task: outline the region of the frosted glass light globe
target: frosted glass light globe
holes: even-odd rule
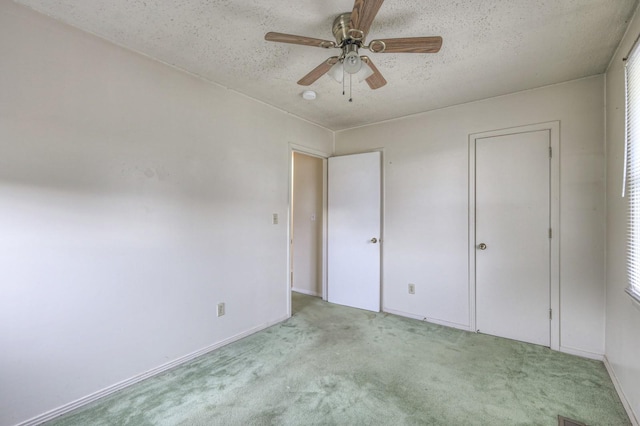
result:
[[[343,64],[345,72],[351,74],[356,74],[361,69],[362,63],[357,51],[351,51],[345,55]]]

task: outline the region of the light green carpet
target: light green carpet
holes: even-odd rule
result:
[[[213,352],[183,366],[124,390],[50,423],[54,425],[333,425],[557,425],[557,414],[584,422],[590,425],[622,426],[630,424],[602,363],[555,352],[542,347],[453,329],[391,315],[374,313],[328,304],[316,298],[294,294],[292,319]]]

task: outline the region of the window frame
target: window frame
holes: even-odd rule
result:
[[[625,140],[623,197],[627,197],[627,230],[626,255],[627,285],[625,292],[638,303],[640,303],[640,53],[637,39],[624,61],[625,93]]]

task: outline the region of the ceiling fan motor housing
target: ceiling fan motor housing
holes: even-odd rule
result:
[[[336,40],[338,47],[342,47],[347,44],[355,44],[359,47],[362,47],[362,43],[364,39],[365,34],[361,31],[357,29],[353,29],[350,27],[351,17],[351,13],[349,12],[338,15],[333,22],[333,34]]]

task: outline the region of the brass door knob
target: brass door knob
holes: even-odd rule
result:
[[[373,237],[375,238],[373,238],[369,241],[374,244],[376,244],[378,242],[377,238]]]
[[[480,243],[478,246],[479,249],[482,250],[486,250],[487,246],[485,243]]]

